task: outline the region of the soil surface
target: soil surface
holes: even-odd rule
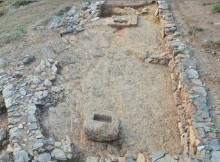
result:
[[[65,89],[65,97],[62,103],[50,108],[44,115],[42,119],[42,124],[49,133],[59,140],[64,139],[65,135],[69,135],[82,153],[86,156],[97,154],[103,154],[114,151],[122,156],[126,153],[135,153],[142,152],[148,155],[154,151],[163,150],[172,155],[182,153],[182,148],[180,142],[179,131],[177,125],[177,116],[171,86],[170,74],[167,66],[149,64],[142,61],[143,53],[156,54],[163,53],[164,49],[163,43],[160,39],[160,26],[158,21],[154,17],[154,13],[156,5],[149,7],[149,14],[145,16],[139,16],[138,27],[129,27],[121,29],[113,28],[105,25],[109,18],[102,18],[98,21],[90,22],[85,26],[85,30],[77,35],[59,36],[59,29],[37,31],[34,27],[48,20],[63,7],[74,5],[75,2],[69,0],[62,2],[62,7],[59,0],[43,0],[19,9],[13,13],[0,18],[0,27],[2,30],[0,53],[1,58],[15,58],[19,59],[28,54],[32,54],[36,56],[36,62],[24,68],[26,73],[30,73],[42,58],[51,58],[60,62],[61,70],[58,82],[62,84]],[[121,124],[120,136],[118,140],[108,143],[95,142],[88,140],[83,132],[82,128],[85,117],[88,112],[94,110],[103,113],[112,112],[120,118]],[[19,37],[7,44],[4,39],[7,34],[13,33],[16,29],[13,27],[21,24],[24,26],[25,32]]]
[[[64,134],[69,135],[75,143],[85,155],[96,154],[105,154],[107,148],[107,152],[111,152],[109,149],[113,147],[122,157],[125,153],[132,153],[143,152],[147,154],[160,150],[164,150],[172,154],[177,154],[181,153],[182,149],[180,145],[179,131],[177,125],[177,116],[173,99],[169,72],[166,66],[147,64],[140,59],[145,51],[154,54],[160,52],[163,48],[159,39],[160,27],[152,12],[150,15],[139,17],[139,22],[137,27],[129,27],[121,29],[117,29],[106,26],[107,18],[94,22],[89,23],[86,27],[86,31],[77,35],[69,36],[62,39],[71,41],[71,49],[73,45],[73,51],[71,55],[65,54],[69,61],[63,60],[64,66],[61,73],[64,77],[60,79],[66,91],[66,98],[64,102],[50,109],[48,113],[49,118],[45,117],[44,122],[52,134],[59,140],[63,139]],[[83,122],[87,113],[91,111],[95,111],[101,114],[108,114],[109,111],[120,117],[121,123],[120,139],[110,143],[105,143],[95,142],[88,140],[82,130]]]

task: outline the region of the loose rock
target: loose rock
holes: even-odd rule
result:
[[[23,63],[26,64],[24,65],[29,64],[35,60],[35,56],[31,55],[28,55],[23,58]]]
[[[61,161],[67,160],[67,158],[63,150],[58,149],[54,149],[53,152],[52,152],[57,160],[63,160]]]

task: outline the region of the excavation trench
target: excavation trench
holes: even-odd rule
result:
[[[62,67],[61,75],[65,89],[65,101],[49,109],[48,116],[44,117],[44,121],[56,139],[61,141],[67,134],[78,148],[82,154],[82,159],[90,155],[102,155],[108,153],[123,156],[127,153],[135,153],[142,152],[147,155],[155,151],[162,150],[173,155],[178,154],[182,152],[177,124],[177,116],[171,86],[170,74],[167,66],[150,64],[144,61],[146,55],[153,55],[163,53],[164,48],[160,39],[160,26],[157,19],[154,18],[154,11],[156,6],[149,6],[149,14],[145,15],[139,16],[137,26],[119,29],[111,27],[106,24],[111,17],[103,18],[97,21],[94,21],[86,25],[86,30],[76,35],[68,35],[64,37],[65,41],[71,41],[74,50],[68,58],[75,61]],[[119,137],[116,141],[108,142],[96,142],[88,139],[83,130],[83,124],[86,118],[87,114],[94,111],[100,114],[107,114],[110,112],[119,117],[121,123]],[[111,121],[111,117],[96,116],[96,120],[103,120],[107,122]],[[132,10],[132,8],[127,9]]]

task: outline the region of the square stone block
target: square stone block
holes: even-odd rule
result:
[[[120,124],[119,118],[113,115],[105,115],[96,113],[92,113],[87,116],[83,127],[84,131],[88,138],[97,141],[109,141],[116,140],[118,137],[119,132]]]

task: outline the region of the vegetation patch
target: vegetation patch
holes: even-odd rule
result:
[[[220,13],[220,3],[213,5],[213,9],[212,7],[213,12]]]
[[[209,5],[217,4],[220,3],[220,1],[217,1],[213,2],[204,2],[203,4],[204,6]]]
[[[215,42],[220,48],[220,40],[219,40]]]
[[[12,6],[17,7],[24,6],[34,2],[35,1],[29,0],[19,0],[15,1],[12,5]]]
[[[3,0],[5,1],[1,0],[0,1],[0,16],[2,16],[6,14],[6,13],[9,9],[10,8],[12,7],[17,8],[21,6],[24,6],[34,2],[36,2],[36,0]]]
[[[64,13],[68,12],[71,8],[72,7],[66,6],[64,7],[62,7],[57,13],[58,16],[60,16],[64,15]]]
[[[195,26],[191,28],[188,33],[190,34],[188,35],[192,35],[199,32],[203,32],[205,30],[201,27],[199,27]]]
[[[3,42],[7,44],[19,38],[20,38],[25,35],[26,31],[24,25],[18,25],[15,30],[11,33],[7,35],[4,35],[3,38]]]

